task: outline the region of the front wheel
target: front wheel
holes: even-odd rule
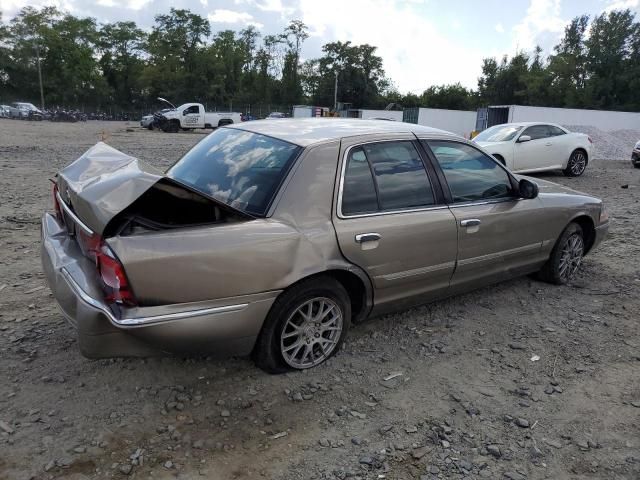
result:
[[[575,177],[579,176],[583,174],[586,168],[587,164],[587,156],[585,152],[581,150],[575,150],[571,155],[566,168],[563,170],[564,176]]]
[[[573,278],[581,263],[585,251],[584,236],[582,228],[577,223],[570,223],[561,235],[553,249],[549,258],[538,274],[539,278],[544,281],[555,284],[560,285],[566,284]]]
[[[281,294],[275,302],[268,315],[253,352],[253,357],[257,366],[270,373],[282,373],[288,370],[302,370],[317,366],[325,361],[338,350],[344,339],[351,322],[351,305],[348,293],[340,283],[331,277],[323,276],[304,281]]]

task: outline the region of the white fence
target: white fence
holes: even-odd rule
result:
[[[592,126],[604,131],[627,130],[640,130],[640,113],[632,112],[607,111],[540,107],[523,106],[511,105],[509,113],[509,122],[539,121],[555,123],[563,125],[575,125]]]

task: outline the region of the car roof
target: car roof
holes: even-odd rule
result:
[[[556,126],[562,128],[564,128],[560,125],[555,123],[549,122],[545,122],[537,121],[539,122],[530,121],[528,122],[511,122],[502,124],[494,125],[495,126],[518,126],[525,127],[539,125],[549,125]]]
[[[432,135],[459,139],[462,137],[446,131],[410,123],[379,120],[345,119],[339,118],[309,118],[297,119],[264,120],[255,121],[248,123],[228,125],[224,128],[231,128],[240,129],[277,138],[295,144],[305,147],[316,143],[361,135],[399,133],[413,133],[417,135]]]

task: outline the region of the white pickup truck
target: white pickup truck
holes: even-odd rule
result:
[[[167,111],[158,112],[154,114],[154,119],[153,126],[161,129],[166,132],[176,132],[180,130],[195,129],[215,128],[226,125],[241,122],[241,114],[233,112],[206,112],[203,105],[199,103],[187,103],[173,108]]]

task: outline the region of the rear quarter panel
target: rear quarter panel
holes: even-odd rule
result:
[[[304,277],[332,268],[351,269],[340,255],[331,220],[332,197],[336,173],[339,143],[335,142],[306,149],[290,173],[274,202],[268,218],[189,229],[184,229],[108,239],[108,243],[122,262],[137,299],[147,305],[157,305],[218,299],[271,291],[281,290]]]

